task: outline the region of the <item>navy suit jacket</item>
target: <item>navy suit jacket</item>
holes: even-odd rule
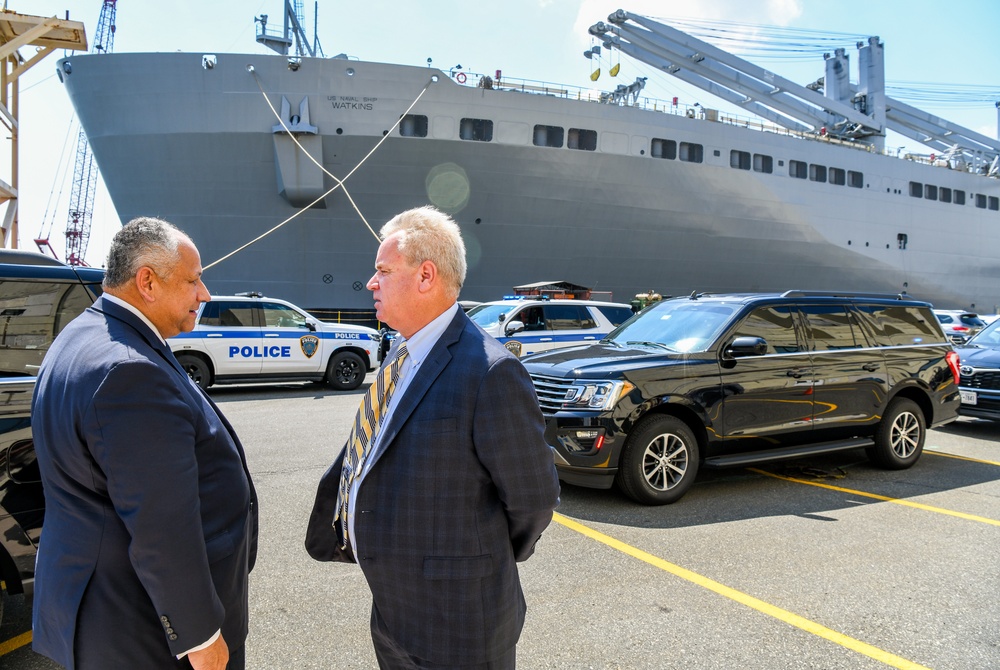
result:
[[[559,501],[559,486],[551,452],[543,439],[544,423],[530,379],[519,361],[459,311],[415,374],[402,397],[397,399],[378,440],[381,445],[357,493],[355,526],[358,560],[372,591],[374,604],[394,639],[410,653],[435,664],[470,665],[492,660],[515,646],[524,622],[525,606],[515,562],[527,560]],[[320,482],[306,540],[307,551],[317,560],[353,561],[349,548],[341,550],[340,528],[332,525],[343,456],[343,451]]]
[[[186,376],[165,344],[136,315],[102,297],[59,335],[41,365],[32,408],[33,435],[45,493],[46,513],[37,562],[33,617],[33,648],[69,668],[183,668],[174,657],[204,642],[220,629],[231,650],[243,645],[247,632],[247,577],[256,555],[257,505],[242,446],[216,405]]]

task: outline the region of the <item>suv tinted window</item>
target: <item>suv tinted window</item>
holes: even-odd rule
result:
[[[0,368],[0,374],[33,376],[37,374],[39,365],[53,340],[69,322],[93,303],[93,297],[82,285],[53,281],[29,281],[7,280],[0,282]]]
[[[265,326],[270,328],[277,327],[295,327],[306,328],[306,319],[305,315],[288,306],[277,303],[262,303],[261,306],[263,310]]]
[[[253,327],[253,304],[248,302],[214,301],[206,304],[203,308],[199,324],[214,327]]]
[[[756,308],[737,329],[735,336],[746,336],[763,338],[768,344],[767,354],[773,354],[797,353],[802,350],[797,339],[793,313],[789,306],[772,306]]]
[[[859,313],[863,316],[873,332],[879,346],[908,345],[942,341],[942,337],[937,331],[939,327],[935,327],[934,318],[930,311],[910,306],[858,305]]]
[[[809,329],[810,348],[814,351],[825,351],[854,348],[863,344],[863,339],[857,336],[852,327],[850,318],[844,306],[812,305],[807,305],[800,308],[806,319]]]
[[[597,324],[586,307],[577,305],[547,305],[543,307],[547,329],[552,330],[581,329],[597,328]]]

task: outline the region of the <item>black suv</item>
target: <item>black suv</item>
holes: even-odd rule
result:
[[[887,296],[790,291],[783,294],[696,295],[654,303],[596,344],[534,355],[524,360],[546,419],[546,434],[562,481],[602,489],[616,484],[631,498],[646,505],[676,502],[693,483],[699,466],[734,466],[861,447],[876,464],[889,469],[909,468],[920,458],[927,428],[955,420],[959,406],[958,359],[928,303]]]
[[[36,553],[44,515],[44,497],[32,440],[30,416],[32,394],[39,365],[56,335],[71,321],[93,303],[99,293],[104,270],[70,267],[38,253],[1,250],[0,255],[0,576],[9,594],[30,593],[32,589]],[[2,597],[0,597],[0,618],[2,618]]]

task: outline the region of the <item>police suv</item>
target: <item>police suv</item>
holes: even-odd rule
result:
[[[169,344],[179,363],[202,388],[217,384],[257,381],[325,381],[338,390],[352,390],[361,385],[367,373],[378,366],[379,331],[361,326],[324,323],[286,301],[264,297],[256,292],[233,296],[218,296],[201,306],[194,330],[169,339]]]
[[[535,299],[522,296],[508,296],[503,300],[483,303],[469,310],[468,316],[489,334],[497,338],[509,350],[518,356],[570,346],[596,343],[633,315],[632,309],[627,305],[616,303],[584,300],[562,299]]]

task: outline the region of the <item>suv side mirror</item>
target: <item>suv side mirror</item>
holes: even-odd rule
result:
[[[510,336],[524,330],[526,325],[521,321],[515,320],[509,322],[506,326],[504,330],[505,336]]]
[[[317,324],[313,321],[308,319],[305,323],[305,327],[307,327],[309,331],[315,332],[317,329]]]
[[[762,337],[742,336],[734,339],[723,351],[723,359],[728,360],[732,360],[737,358],[753,356],[760,356],[767,353],[767,342]]]

